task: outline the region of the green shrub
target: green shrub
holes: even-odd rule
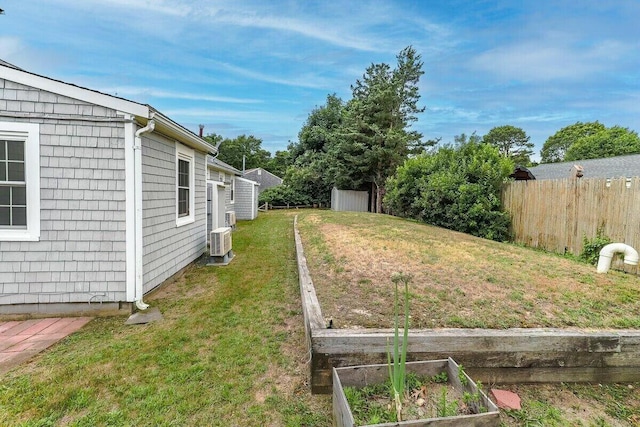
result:
[[[592,265],[596,265],[598,261],[600,252],[604,246],[605,246],[613,242],[609,237],[604,234],[604,225],[603,225],[597,229],[596,236],[589,240],[586,235],[583,238],[583,248],[579,258],[584,261]]]
[[[277,206],[294,205],[292,206],[301,205],[307,205],[311,203],[308,195],[303,194],[294,190],[290,187],[286,185],[281,185],[269,188],[260,193],[259,198],[259,204],[268,203]]]
[[[453,147],[449,146],[441,147],[436,153],[429,153],[407,160],[387,182],[385,204],[395,215],[416,219],[434,225],[502,242],[508,238],[509,218],[507,213],[502,210],[500,194],[502,184],[513,170],[512,161],[500,155],[495,147],[476,142],[469,142]]]

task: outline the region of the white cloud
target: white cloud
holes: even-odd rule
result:
[[[227,63],[218,63],[218,66],[238,76],[246,77],[252,79],[261,81],[289,86],[317,89],[323,89],[330,88],[331,84],[324,79],[309,73],[305,73],[305,75],[299,75],[294,78],[283,78],[247,69]]]
[[[358,17],[353,15],[348,16],[340,15],[327,16],[327,14],[310,16],[306,16],[298,10],[296,14],[281,13],[277,15],[260,10],[256,7],[246,7],[242,9],[234,2],[232,7],[227,8],[219,7],[210,7],[206,13],[216,23],[223,25],[230,25],[273,30],[297,34],[310,39],[319,40],[340,47],[372,52],[387,52],[390,48],[378,34],[357,33],[362,27],[357,21]]]
[[[272,123],[282,123],[287,121],[285,117],[281,114],[264,111],[235,111],[226,109],[224,110],[217,110],[198,108],[188,108],[184,109],[171,109],[163,110],[164,113],[171,117],[184,118],[189,117],[204,120],[226,120],[243,123],[257,122]]]
[[[2,58],[7,60],[23,50],[24,47],[19,38],[15,37],[0,37],[0,52],[2,52]]]
[[[84,7],[94,5],[98,7],[109,7],[111,6],[124,9],[135,9],[138,11],[145,11],[157,13],[165,15],[176,16],[187,16],[193,9],[187,4],[181,4],[177,1],[153,0],[137,0],[133,1],[129,0],[82,0],[82,3],[75,0],[58,0],[59,3],[63,3],[72,6],[78,6],[83,5]]]
[[[528,40],[494,48],[481,53],[471,60],[472,67],[495,75],[504,78],[523,81],[546,81],[560,79],[571,79],[575,80],[593,77],[597,73],[607,70],[617,61],[632,52],[631,46],[614,40],[604,40],[583,47],[579,42],[572,42],[567,35],[557,35],[540,40]]]
[[[253,104],[262,103],[263,101],[258,99],[229,97],[210,95],[198,94],[194,94],[182,92],[166,91],[150,88],[130,86],[118,86],[100,90],[105,93],[115,94],[118,96],[146,97],[190,100],[199,101],[244,104]]]

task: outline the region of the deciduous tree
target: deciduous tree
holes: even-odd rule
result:
[[[534,143],[529,142],[530,137],[528,137],[523,129],[509,125],[492,128],[483,138],[483,142],[496,147],[502,155],[511,159],[517,164],[528,166],[531,162],[530,157],[533,152]]]
[[[637,133],[629,129],[618,126],[614,126],[602,131],[581,138],[572,144],[567,151],[565,160],[570,161],[585,159],[601,158],[640,153],[640,139]]]
[[[564,127],[546,140],[541,151],[541,162],[546,163],[563,162],[570,147],[575,143],[586,137],[605,131],[606,127],[597,121],[584,123],[580,122]]]
[[[500,154],[496,148],[490,145],[471,141],[453,146],[443,146],[433,153],[427,153],[407,160],[387,182],[387,192],[384,201],[394,214],[423,221],[427,223],[495,240],[505,240],[508,236],[509,215],[502,211],[500,197],[501,186],[513,169],[514,165],[512,160]]]
[[[250,169],[260,167],[265,167],[271,156],[269,152],[261,148],[262,140],[251,135],[241,135],[232,139],[223,139],[219,148],[218,159],[240,170],[243,168],[243,157],[245,169]],[[222,137],[220,135],[212,134],[204,138],[215,145]]]

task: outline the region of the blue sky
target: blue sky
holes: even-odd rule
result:
[[[293,142],[312,109],[325,103],[327,94],[334,93],[346,100],[351,96],[350,87],[372,62],[395,64],[395,55],[410,44],[423,56],[425,74],[421,81],[421,104],[427,108],[414,126],[427,139],[438,138],[447,143],[460,133],[485,135],[492,127],[510,124],[524,129],[536,146],[536,158],[544,141],[562,127],[580,121],[599,121],[608,126],[620,125],[640,132],[640,1],[561,0],[511,1],[408,1],[326,0],[322,1],[112,0],[0,0],[0,58],[29,71],[151,105],[196,133],[201,122],[207,133],[217,133],[229,138],[246,133],[263,139],[263,148],[273,152],[285,149],[289,140]]]

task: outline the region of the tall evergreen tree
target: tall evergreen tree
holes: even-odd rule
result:
[[[416,131],[410,130],[410,126],[425,108],[417,106],[420,98],[418,83],[423,74],[421,56],[410,46],[401,51],[397,57],[397,65],[394,70],[387,64],[373,64],[368,67],[364,75],[352,87],[353,98],[348,102],[340,136],[331,147],[332,161],[332,174],[337,185],[343,188],[357,188],[367,183],[371,185],[372,196],[372,211],[381,212],[385,181],[408,156],[412,152],[424,145],[421,141],[422,135]]]

